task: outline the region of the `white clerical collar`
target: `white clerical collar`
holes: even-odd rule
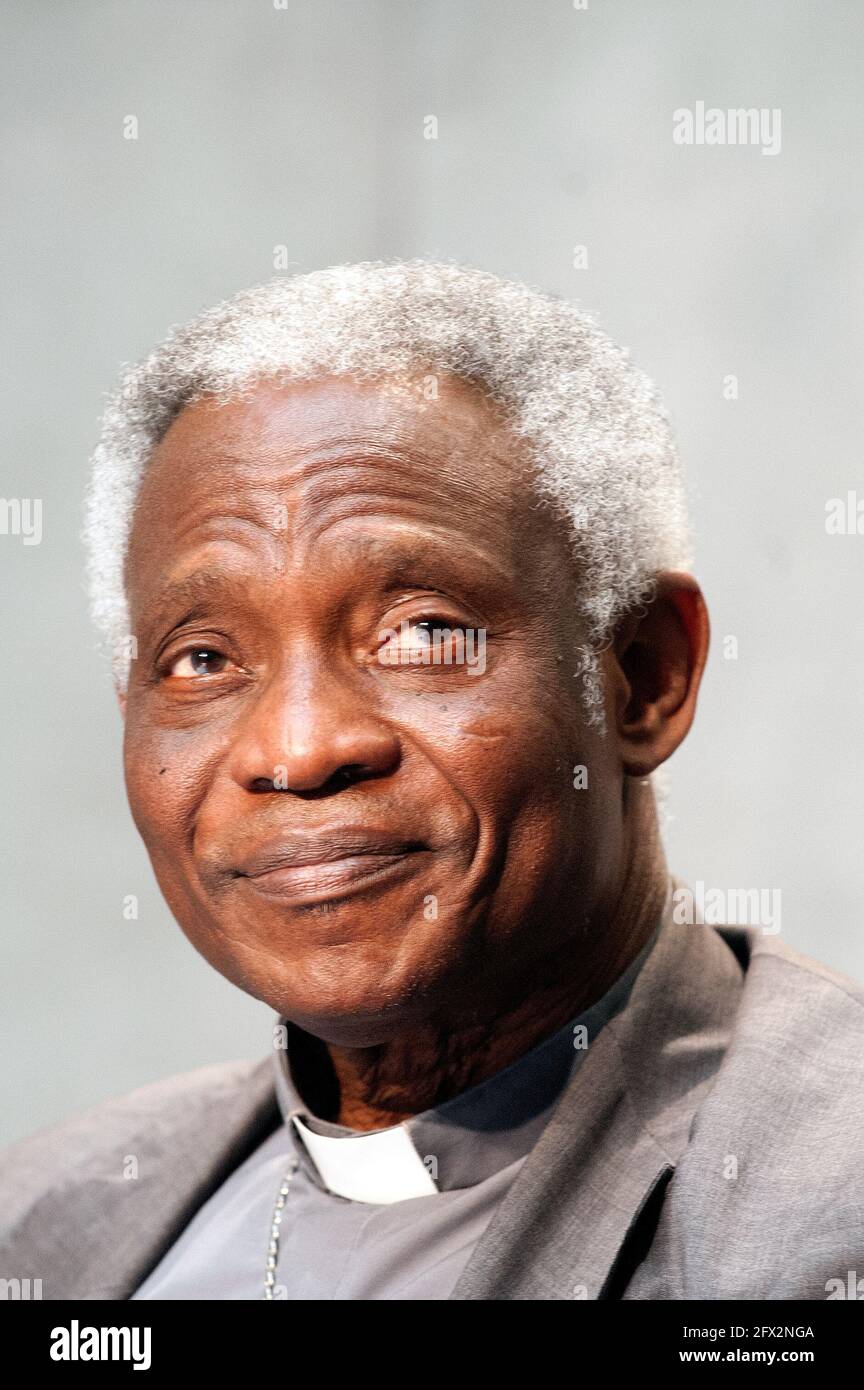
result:
[[[311,1130],[298,1115],[292,1114],[291,1120],[327,1188],[336,1195],[364,1203],[388,1204],[436,1193],[438,1188],[402,1124],[385,1129],[356,1135],[334,1137]]]

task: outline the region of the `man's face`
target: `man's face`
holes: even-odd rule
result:
[[[465,1017],[496,994],[507,1000],[568,940],[582,933],[609,893],[619,849],[621,772],[612,747],[587,725],[574,672],[580,640],[566,542],[548,510],[538,508],[520,469],[518,447],[496,409],[463,383],[442,378],[435,401],[414,384],[329,379],[284,388],[268,382],[229,406],[202,400],[181,411],[154,454],[137,503],[127,567],[133,631],[138,640],[126,711],[125,764],[130,804],[166,899],[192,944],[227,978],[305,1028],[334,1044],[372,1046],[417,1020]],[[461,662],[458,636],[449,645],[451,662],[418,660],[435,628],[485,639],[484,661]],[[589,766],[589,788],[574,790],[574,765]]]

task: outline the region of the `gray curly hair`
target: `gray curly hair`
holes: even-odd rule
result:
[[[265,378],[291,382],[342,374],[371,379],[427,371],[453,374],[476,385],[501,406],[535,468],[535,487],[569,520],[572,548],[582,576],[581,601],[590,641],[578,654],[587,707],[596,719],[601,698],[596,654],[625,610],[643,600],[659,570],[690,567],[690,536],[683,479],[670,426],[651,383],[576,305],[527,286],[455,264],[412,260],[344,265],[266,283],[233,296],[180,327],[139,364],[125,371],[104,413],[86,501],[85,539],[92,615],[112,655],[116,680],[125,689],[129,668],[129,616],[124,584],[124,563],[138,490],[153,450],[181,408],[205,394],[228,400]]]

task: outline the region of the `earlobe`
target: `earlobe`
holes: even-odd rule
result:
[[[649,775],[677,749],[691,727],[709,640],[709,622],[705,602],[695,578],[687,574],[668,571],[658,576],[650,603],[622,619],[609,654],[615,699],[615,723],[623,769],[627,775],[642,777]]]

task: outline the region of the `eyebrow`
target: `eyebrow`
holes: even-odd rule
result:
[[[494,556],[485,554],[468,542],[461,544],[458,550],[437,538],[399,540],[366,536],[350,540],[343,545],[342,552],[346,557],[356,552],[359,559],[370,553],[380,558],[380,570],[387,574],[386,591],[408,582],[420,583],[424,575],[433,588],[443,572],[452,574],[468,587],[485,589],[496,580],[511,585],[514,578]]]
[[[519,602],[515,576],[493,555],[487,555],[464,539],[457,548],[443,540],[415,538],[389,541],[383,537],[371,543],[379,548],[380,563],[374,566],[380,580],[382,594],[391,597],[400,591],[413,588],[440,593],[479,611],[485,610],[489,616],[503,603],[507,609]],[[343,553],[347,562],[356,551],[358,561],[369,554],[369,546],[355,541],[345,545]]]
[[[155,601],[155,611],[160,615],[168,608],[190,604],[202,605],[217,597],[232,598],[243,586],[242,582],[228,577],[224,571],[203,569],[195,571],[184,577],[169,582],[159,593]]]
[[[172,625],[172,629],[190,620],[203,618],[212,607],[214,599],[229,602],[236,600],[238,593],[243,587],[242,581],[229,577],[222,570],[203,569],[167,583],[155,598],[149,618],[145,626],[145,640],[153,639],[168,615],[178,611],[179,615]]]

